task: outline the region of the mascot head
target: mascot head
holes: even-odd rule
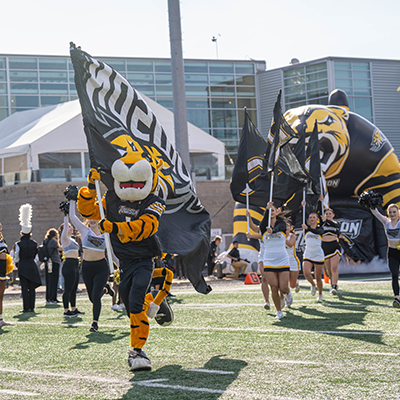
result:
[[[163,165],[163,161],[154,159],[148,152],[142,152],[136,151],[127,153],[125,156],[115,161],[111,168],[111,173],[114,179],[114,188],[115,192],[120,199],[130,201],[139,201],[145,199],[150,193],[154,193],[156,191],[158,184],[158,171],[160,171]]]
[[[312,133],[316,119],[318,126],[322,170],[325,174],[327,179],[339,173],[343,167],[349,153],[350,137],[347,128],[346,121],[349,117],[347,108],[337,106],[310,105],[296,108],[287,111],[284,116],[294,131],[300,135],[306,134],[308,136]]]

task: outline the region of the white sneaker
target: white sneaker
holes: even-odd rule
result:
[[[333,295],[337,295],[337,285],[333,285],[330,290],[330,293]]]
[[[270,308],[270,303],[268,302],[267,301],[264,305],[264,309],[266,310],[270,310],[271,306]]]
[[[317,287],[316,286],[312,286],[311,289],[311,295],[313,296],[317,295],[316,294]]]
[[[288,291],[290,292],[286,295],[285,296],[286,304],[285,304],[288,308],[292,305],[293,301],[293,297],[291,293],[291,291]]]
[[[214,280],[217,278],[213,275],[209,275],[208,278],[210,280]]]
[[[295,293],[298,293],[300,291],[299,280],[296,281]]]
[[[3,320],[0,320],[0,327],[5,326],[11,326],[14,324],[10,323],[9,323]]]
[[[275,318],[278,319],[282,319],[283,317],[283,312],[282,311],[278,311]]]
[[[112,305],[111,308],[112,310],[116,311],[120,309],[118,303],[117,305],[116,303]]]
[[[282,300],[281,298],[281,309],[283,309],[284,308],[286,303],[285,298],[285,296]]]
[[[322,302],[324,300],[323,295],[319,295],[317,299],[317,302]]]
[[[125,307],[124,303],[122,303],[118,306],[118,310],[124,310],[125,308]]]
[[[140,351],[133,349],[132,350],[128,350],[128,361],[129,367],[131,371],[136,371],[151,370],[151,364],[150,360],[141,348]]]

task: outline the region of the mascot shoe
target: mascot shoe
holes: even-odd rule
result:
[[[156,322],[160,325],[163,326],[168,326],[172,323],[174,319],[174,315],[173,312],[166,299],[164,299],[161,304],[159,309],[155,317]],[[158,292],[159,291],[152,291],[153,298],[155,298]]]

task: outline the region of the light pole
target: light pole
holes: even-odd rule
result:
[[[213,41],[211,42],[215,42],[216,46],[216,57],[218,60],[218,37],[220,37],[222,36],[219,33],[217,38],[216,36],[213,36],[211,40]]]

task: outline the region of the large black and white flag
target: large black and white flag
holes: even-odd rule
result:
[[[113,179],[111,175],[111,166],[115,160],[132,151],[142,151],[150,153],[154,158],[162,159],[165,165],[159,175],[159,187],[157,195],[166,201],[166,210],[161,219],[157,235],[162,252],[180,254],[186,275],[198,292],[207,293],[212,289],[205,283],[202,273],[209,251],[211,218],[200,202],[196,194],[189,174],[179,155],[170,142],[164,130],[141,96],[122,75],[108,65],[92,57],[71,43],[70,54],[75,73],[75,82],[82,110],[84,128],[88,144],[91,167],[99,168],[102,181],[109,189],[113,189]]]

